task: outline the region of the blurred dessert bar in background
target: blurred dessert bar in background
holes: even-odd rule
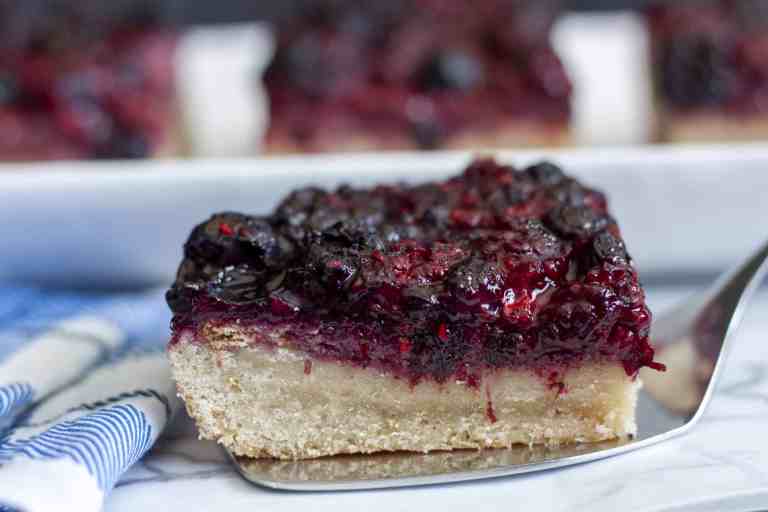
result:
[[[265,148],[267,152],[308,152],[407,149],[505,147],[565,144],[569,139],[571,83],[550,42],[550,30],[558,10],[555,2],[526,0],[403,0],[369,3],[346,0],[312,0],[297,14],[277,25],[277,52],[265,75],[271,113]]]
[[[666,142],[757,140],[768,137],[768,3],[764,0],[721,0],[670,3],[650,8],[648,17],[651,39],[651,57],[654,73],[657,131],[658,139]]]
[[[176,35],[165,23],[158,1],[86,1],[0,0],[0,133],[0,160],[13,161],[102,158],[139,158],[177,154],[180,147],[175,94],[173,64]]]

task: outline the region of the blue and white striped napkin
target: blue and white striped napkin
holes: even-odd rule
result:
[[[97,511],[121,475],[150,449],[179,407],[164,352],[170,317],[161,291],[115,296],[87,295],[0,286],[0,512]]]

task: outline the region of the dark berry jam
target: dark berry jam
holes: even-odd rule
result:
[[[649,13],[657,94],[667,107],[682,112],[689,112],[717,110],[727,114],[748,115],[768,112],[768,4],[762,0],[712,0],[703,2],[669,3],[652,8]]]
[[[294,191],[266,218],[234,213],[220,213],[195,228],[184,248],[185,257],[166,299],[174,313],[174,334],[235,322],[254,331],[267,344],[266,331],[282,336],[290,345],[314,358],[378,368],[411,381],[457,379],[476,384],[484,369],[531,368],[545,375],[588,361],[617,361],[632,376],[643,366],[658,367],[648,338],[651,319],[638,278],[602,193],[583,186],[549,162],[519,169],[482,158],[469,165],[462,175],[438,184],[380,186],[362,190],[343,186],[332,193],[312,187]]]
[[[289,139],[294,144],[310,151],[328,132],[350,134],[372,134],[424,148],[439,147],[448,137],[465,130],[490,130],[510,121],[531,120],[560,127],[569,120],[571,84],[549,41],[549,32],[557,10],[553,1],[509,0],[403,0],[369,3],[346,0],[310,0],[304,12],[279,25],[277,51],[265,77],[271,105],[270,137]]]
[[[648,339],[651,316],[616,224],[606,211],[605,197],[568,177],[553,163],[541,163],[521,170],[480,159],[469,166],[462,176],[444,182],[415,186],[380,186],[366,191],[342,187],[332,193],[313,188],[295,191],[268,218],[222,212],[196,228],[188,240],[176,283],[168,293],[176,333],[208,324],[238,322],[239,326],[275,331],[312,357],[380,368],[415,382],[424,377],[442,381],[452,377],[474,383],[483,368],[530,367],[540,369],[568,366],[591,360],[619,361],[630,375],[643,366],[656,366]]]
[[[168,142],[175,113],[172,63],[176,37],[152,15],[156,8],[149,2],[71,2],[30,0],[30,2],[0,2],[0,130],[0,160],[27,160],[93,158],[138,158],[150,156]],[[118,13],[118,3],[124,7]]]

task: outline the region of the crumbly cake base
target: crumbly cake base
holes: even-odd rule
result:
[[[721,115],[715,113],[694,115],[678,115],[671,113],[665,113],[659,116],[658,125],[658,137],[660,141],[672,143],[701,142],[725,142],[754,141],[765,140],[768,136],[768,116],[758,117],[745,117]]]
[[[440,149],[498,149],[528,147],[556,147],[568,145],[573,141],[567,124],[527,122],[512,122],[493,130],[467,130],[450,137],[440,145]],[[357,132],[348,134],[336,131],[331,131],[315,139],[309,148],[297,143],[288,135],[273,130],[267,136],[264,146],[264,152],[271,154],[326,152],[351,152],[409,150],[419,150],[418,146],[411,137],[388,135],[365,134]]]
[[[556,147],[569,145],[573,142],[567,123],[544,123],[532,121],[509,122],[495,130],[468,130],[457,134],[447,140],[445,145],[446,149],[500,149],[520,147]]]
[[[192,334],[186,332],[169,350],[171,367],[189,414],[196,420],[201,437],[217,441],[237,455],[259,458],[302,459],[340,454],[409,451],[425,452],[437,450],[499,448],[520,444],[535,445],[602,441],[635,434],[635,409],[639,380],[629,378],[619,364],[591,364],[569,370],[564,377],[565,391],[561,391],[530,371],[515,369],[493,371],[483,375],[479,388],[452,381],[440,384],[428,380],[411,387],[408,382],[368,368],[315,360],[309,362],[303,354],[286,347],[271,348],[249,342],[246,333],[232,329],[209,335],[210,339],[193,340]]]
[[[151,158],[172,158],[186,155],[189,153],[186,141],[185,130],[181,109],[177,101],[173,110],[172,120],[170,123],[163,140],[150,157]]]

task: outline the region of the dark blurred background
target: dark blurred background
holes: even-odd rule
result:
[[[220,0],[213,2],[206,0],[166,0],[169,13],[173,19],[181,23],[208,23],[241,21],[249,19],[259,19],[276,17],[288,12],[296,5],[300,5],[301,0]],[[563,5],[569,10],[601,10],[630,9],[641,8],[652,0],[563,0]]]

